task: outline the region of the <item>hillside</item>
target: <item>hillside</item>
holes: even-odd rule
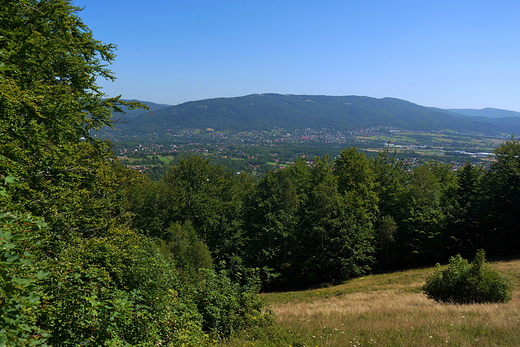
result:
[[[255,94],[240,97],[211,99],[188,102],[178,105],[154,109],[152,118],[148,112],[138,111],[130,111],[123,116],[117,115],[124,123],[115,125],[114,129],[103,130],[102,135],[110,137],[144,135],[164,136],[174,131],[184,129],[212,129],[218,131],[238,132],[252,130],[271,130],[278,127],[289,130],[297,128],[331,128],[341,130],[349,130],[366,128],[374,126],[386,126],[425,131],[448,129],[463,132],[502,133],[518,132],[520,128],[520,117],[506,118],[467,117],[461,114],[437,108],[425,107],[403,100],[392,98],[375,98],[363,96],[323,96],[301,95]]]
[[[491,108],[485,108],[483,109],[447,109],[449,111],[472,117],[500,118],[513,117],[520,117],[520,113],[518,112],[499,109]]]
[[[166,108],[171,106],[173,105],[165,104],[160,104],[148,101],[144,101],[134,99],[130,99],[126,100],[122,100],[131,102],[132,101],[136,101],[141,102],[145,104],[150,108],[152,112],[161,109]],[[144,114],[149,114],[149,112],[145,110],[130,110],[126,107],[122,105],[122,109],[126,112],[130,112],[135,115]]]
[[[514,288],[513,299],[506,304],[454,305],[440,304],[428,299],[420,290],[432,268],[416,269],[400,272],[362,277],[348,281],[340,285],[295,292],[265,293],[263,298],[276,316],[276,329],[266,330],[255,342],[244,336],[223,342],[218,346],[225,347],[236,347],[245,345],[266,346],[290,345],[295,346],[439,346],[518,346],[520,342],[520,334],[518,328],[518,314],[520,307],[518,269],[520,265],[520,260],[511,260],[490,263],[492,267],[513,280]]]

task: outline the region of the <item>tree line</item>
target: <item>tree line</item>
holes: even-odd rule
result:
[[[448,164],[432,161],[411,169],[387,149],[370,159],[354,147],[347,148],[335,159],[316,157],[312,166],[302,159],[285,169],[269,172],[256,181],[247,174],[237,175],[198,156],[184,157],[171,166],[161,181],[155,182],[146,179],[143,187],[133,191],[129,200],[136,225],[143,233],[156,237],[165,237],[163,232],[172,226],[194,228],[196,234],[208,248],[214,260],[238,272],[245,268],[260,268],[265,290],[293,289],[324,283],[340,282],[352,277],[375,271],[388,271],[445,262],[453,255],[472,256],[480,248],[492,256],[516,255],[520,239],[517,231],[519,191],[518,185],[520,142],[513,137],[495,149],[494,160],[488,169],[468,163],[455,173]]]

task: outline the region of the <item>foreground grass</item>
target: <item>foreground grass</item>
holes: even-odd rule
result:
[[[476,346],[520,346],[520,260],[489,263],[492,267],[509,276],[514,281],[513,300],[505,304],[454,305],[440,304],[426,298],[421,289],[428,274],[432,272],[433,268],[417,270],[359,278],[338,286],[298,292],[272,293],[264,294],[264,298],[276,316],[275,323],[271,328],[261,331],[253,331],[228,341],[221,342],[219,346],[299,346]]]

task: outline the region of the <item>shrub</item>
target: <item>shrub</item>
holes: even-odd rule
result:
[[[0,346],[24,346],[28,345],[35,346],[45,345],[44,338],[46,333],[36,326],[36,318],[33,313],[40,301],[40,295],[37,285],[37,281],[46,277],[46,272],[40,270],[33,261],[33,256],[27,252],[28,246],[35,240],[32,236],[36,228],[43,227],[43,222],[28,215],[14,214],[0,210]]]
[[[459,255],[450,258],[448,267],[443,269],[437,264],[435,271],[429,275],[423,287],[423,291],[429,298],[439,302],[459,304],[480,303],[501,303],[509,301],[511,297],[512,286],[510,280],[502,275],[498,272],[490,268],[485,259],[485,251],[479,250],[474,261],[470,263]]]
[[[48,344],[54,346],[78,346],[82,345],[101,346],[200,346],[206,344],[208,336],[202,329],[202,317],[197,310],[197,306],[183,293],[188,291],[178,277],[176,266],[172,257],[159,251],[155,241],[145,237],[140,237],[130,230],[122,228],[114,228],[106,237],[78,240],[78,243],[67,248],[60,254],[60,260],[46,260],[47,267],[51,272],[46,280],[41,282],[44,294],[39,312],[39,325],[49,332]]]
[[[23,212],[20,205],[11,202],[11,196],[8,188],[18,185],[17,179],[12,176],[5,177],[0,172],[0,346],[4,347],[21,346],[46,346],[45,342],[46,332],[38,327],[34,310],[40,303],[40,291],[37,285],[38,280],[46,279],[47,273],[35,264],[33,255],[29,253],[31,247],[37,244],[36,234],[38,230],[45,227],[45,223],[40,219]],[[5,158],[0,155],[0,164],[4,164]]]
[[[270,324],[273,318],[270,312],[263,312],[264,305],[258,294],[260,287],[257,273],[248,274],[247,278],[243,279],[246,284],[240,284],[231,280],[225,270],[218,273],[213,270],[205,269],[199,269],[199,275],[196,283],[194,283],[194,295],[193,299],[197,306],[199,311],[203,318],[203,329],[214,336],[227,337],[240,330],[261,327],[263,327]]]

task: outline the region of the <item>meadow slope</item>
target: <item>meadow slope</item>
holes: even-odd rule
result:
[[[259,332],[252,331],[248,339],[244,336],[221,344],[224,346],[357,346],[520,346],[520,340],[520,267],[520,260],[507,261],[491,262],[491,266],[510,277],[514,285],[512,300],[506,304],[451,305],[440,304],[428,299],[422,293],[421,288],[428,274],[432,272],[434,268],[418,269],[388,274],[362,277],[337,286],[297,292],[269,293],[263,295],[270,308],[277,315],[273,328]]]

